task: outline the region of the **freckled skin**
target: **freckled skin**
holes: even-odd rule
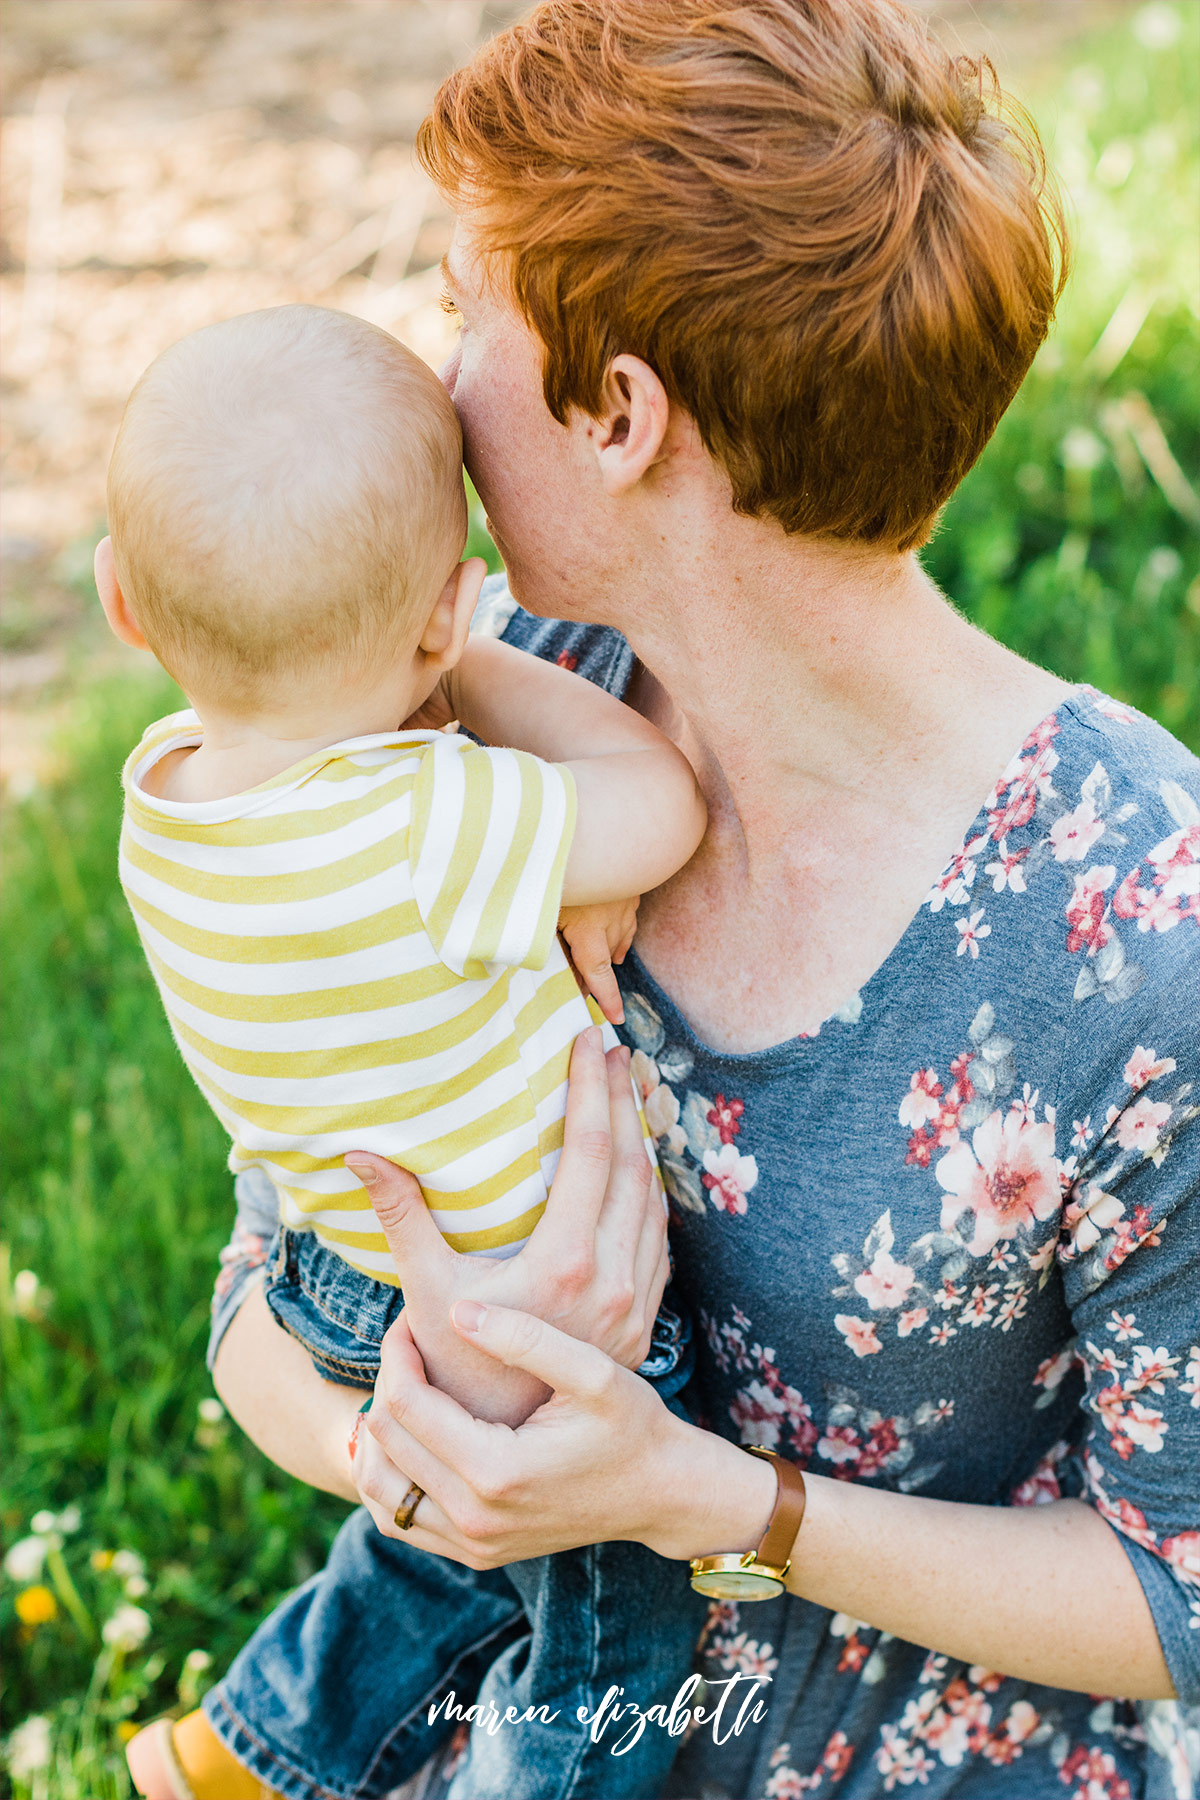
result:
[[[744,841],[710,802],[710,830],[695,857],[676,877],[642,899],[636,950],[659,984],[681,1004],[698,1036],[714,1046],[744,1050],[767,1046],[816,1027],[866,981],[894,947],[984,795],[986,782],[963,811],[949,812],[919,787],[913,787],[918,816],[879,818],[843,802],[838,813],[814,816],[809,829],[798,829],[759,878],[747,864]],[[628,699],[658,726],[688,748],[683,732],[672,733],[673,708],[652,678],[640,670]]]

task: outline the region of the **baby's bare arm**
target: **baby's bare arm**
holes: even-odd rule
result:
[[[486,742],[521,749],[570,767],[577,789],[578,817],[564,882],[563,904],[577,906],[637,896],[663,883],[690,858],[704,833],[706,809],[688,760],[649,722],[587,680],[494,639],[474,639],[446,682],[455,717]]]

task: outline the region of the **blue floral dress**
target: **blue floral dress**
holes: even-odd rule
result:
[[[996,782],[964,840],[882,967],[814,1034],[743,1056],[708,1049],[632,953],[622,973],[627,1035],[672,1203],[677,1280],[700,1327],[699,1388],[707,1426],[737,1442],[769,1446],[826,1476],[979,1505],[1032,1505],[1081,1494],[1112,1524],[1142,1583],[1182,1705],[1090,1698],[954,1662],[800,1599],[713,1608],[702,1649],[705,1674],[770,1676],[766,1720],[717,1746],[704,1728],[683,1745],[669,1792],[686,1797],[787,1800],[814,1793],[857,1800],[907,1789],[971,1800],[1129,1800],[1196,1793],[1200,1554],[1200,1331],[1197,1062],[1200,949],[1200,827],[1195,760],[1161,728],[1091,689],[1079,688],[1027,738]],[[623,693],[634,659],[616,633],[531,619],[496,584],[488,594],[507,639]]]
[[[767,1679],[765,1718],[718,1743],[705,1726],[683,1739],[668,1793],[689,1800],[866,1800],[907,1789],[963,1800],[1194,1800],[1200,1775],[1200,1109],[1196,1085],[1200,1046],[1200,826],[1196,760],[1154,723],[1088,688],[1078,688],[1018,749],[901,939],[872,978],[814,1033],[749,1055],[718,1054],[702,1043],[632,953],[622,972],[627,1036],[672,1204],[676,1279],[697,1320],[702,1422],[736,1442],[769,1446],[826,1476],[979,1505],[1022,1506],[1082,1495],[1114,1528],[1144,1590],[1180,1702],[1141,1703],[1051,1689],[935,1654],[801,1599],[713,1607],[701,1645],[702,1672],[714,1683],[735,1674]],[[497,578],[486,585],[477,625],[623,695],[635,667],[631,648],[612,630],[532,619]],[[271,1225],[244,1207],[217,1294],[214,1344],[236,1308]]]

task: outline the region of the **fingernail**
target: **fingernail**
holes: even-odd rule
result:
[[[473,1299],[463,1299],[456,1302],[451,1311],[451,1318],[456,1328],[469,1332],[479,1332],[487,1315],[487,1307]]]
[[[350,1155],[346,1155],[343,1162],[358,1178],[363,1185],[369,1189],[375,1185],[378,1179],[377,1172],[373,1165],[364,1159],[360,1161],[355,1159]]]
[[[590,1026],[584,1035],[589,1047],[595,1050],[600,1050],[602,1046],[602,1032],[599,1027]]]

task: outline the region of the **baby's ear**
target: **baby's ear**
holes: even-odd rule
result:
[[[448,671],[457,664],[465,647],[471,622],[488,568],[483,558],[472,558],[458,566],[446,583],[433,608],[420,644],[430,665]]]
[[[94,558],[94,577],[101,605],[111,629],[121,641],[140,651],[150,649],[128,605],[116,575],[111,536],[105,536],[97,546]]]

